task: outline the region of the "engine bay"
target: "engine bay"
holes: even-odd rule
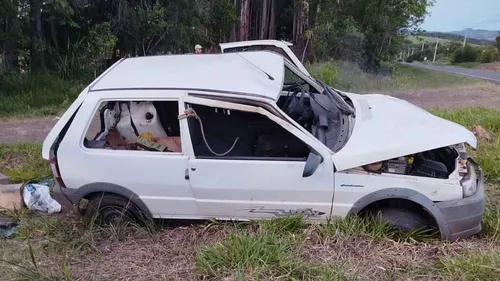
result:
[[[436,149],[400,157],[374,163],[362,166],[365,171],[379,174],[384,173],[425,177],[443,179],[447,179],[456,168],[457,159],[461,154],[453,147],[445,147]],[[462,171],[465,167],[459,167]]]

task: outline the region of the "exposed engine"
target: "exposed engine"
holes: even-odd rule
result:
[[[457,157],[459,156],[458,152],[452,147],[445,147],[437,149],[383,161],[363,166],[363,169],[369,172],[378,173],[387,173],[418,176],[445,179],[454,171],[456,164]]]

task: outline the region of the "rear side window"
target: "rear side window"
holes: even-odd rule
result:
[[[152,151],[168,153],[182,153],[180,134],[180,127],[178,117],[178,101],[136,101],[116,100],[101,103],[94,115],[85,136],[84,143],[85,147],[93,149],[127,150],[146,151]]]

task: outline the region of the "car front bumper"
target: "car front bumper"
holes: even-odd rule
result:
[[[444,219],[446,225],[440,225],[441,233],[443,239],[447,239],[454,241],[460,238],[464,238],[479,233],[481,230],[481,222],[484,211],[485,199],[484,176],[482,169],[478,165],[474,163],[478,171],[477,178],[477,190],[475,194],[469,197],[457,200],[447,201],[436,203],[436,205],[443,215]]]

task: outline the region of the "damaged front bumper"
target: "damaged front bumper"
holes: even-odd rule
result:
[[[460,238],[464,238],[479,233],[481,230],[481,222],[484,211],[485,199],[484,176],[482,169],[474,161],[473,163],[477,170],[477,189],[475,195],[461,199],[436,203],[436,205],[443,215],[445,225],[439,225],[441,232],[442,239],[447,239],[454,241]]]

